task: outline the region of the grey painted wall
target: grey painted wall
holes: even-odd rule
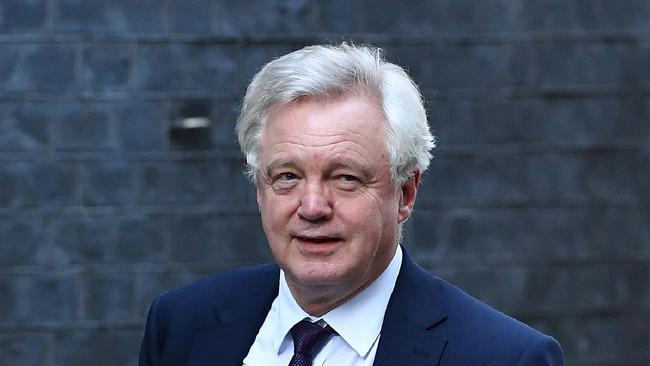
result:
[[[424,90],[431,122],[440,141],[437,156],[425,178],[414,217],[407,223],[406,246],[425,267],[493,305],[556,336],[564,346],[569,365],[650,365],[650,1],[408,1],[354,1],[60,0],[3,0],[0,4],[0,365],[135,365],[147,306],[157,293],[217,270],[269,260],[251,187],[241,175],[242,163],[232,127],[246,83],[265,61],[304,45],[345,39],[382,45],[390,59],[407,67]],[[176,119],[205,114],[213,121],[212,129],[192,132],[169,132]]]

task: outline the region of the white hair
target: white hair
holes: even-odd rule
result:
[[[428,125],[422,98],[417,86],[402,68],[383,59],[381,50],[373,47],[343,44],[337,45],[323,45],[309,46],[278,58],[265,65],[254,77],[247,89],[236,127],[239,143],[247,162],[247,175],[256,183],[259,166],[258,154],[268,115],[274,107],[290,103],[302,98],[327,98],[350,95],[360,92],[378,99],[385,114],[386,142],[392,181],[399,186],[408,180],[415,170],[426,171],[432,156],[430,152],[436,145]]]

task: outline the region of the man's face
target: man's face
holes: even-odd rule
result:
[[[377,101],[363,95],[320,100],[307,98],[275,109],[269,114],[260,153],[260,168],[257,189],[257,196],[264,228],[271,250],[280,267],[284,269],[291,291],[299,302],[327,302],[337,306],[367,286],[386,268],[396,250],[399,223],[409,216],[415,197],[419,175],[401,188],[396,188],[391,180],[388,157],[385,144],[384,117]]]

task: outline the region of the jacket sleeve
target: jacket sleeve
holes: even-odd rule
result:
[[[562,350],[558,342],[553,337],[545,336],[542,338],[534,341],[527,345],[516,363],[517,366],[564,366],[564,359]]]
[[[156,298],[150,307],[147,318],[143,339],[141,345],[139,357],[139,366],[157,366],[161,365],[160,358],[161,351],[159,341],[159,326],[157,316],[157,312],[160,301],[164,294]]]

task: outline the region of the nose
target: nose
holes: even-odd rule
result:
[[[302,219],[313,222],[317,221],[330,219],[332,217],[333,209],[329,197],[328,199],[327,190],[319,183],[312,183],[304,185],[300,205],[297,211],[298,216]]]

